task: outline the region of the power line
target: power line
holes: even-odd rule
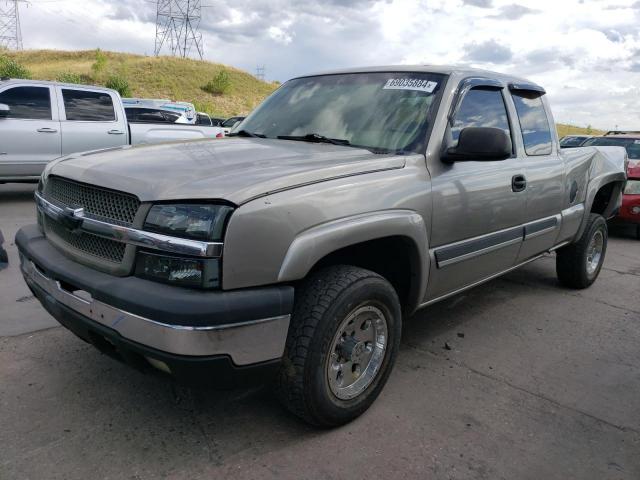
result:
[[[203,48],[202,35],[199,29],[202,5],[200,0],[157,0],[155,55],[160,55],[165,44],[173,56],[188,57],[192,49],[196,49],[199,59],[203,60]]]
[[[256,68],[256,72],[255,77],[260,80],[263,81],[265,80],[265,66],[263,65],[261,66],[257,66]]]
[[[15,50],[22,50],[23,46],[21,30],[18,4],[20,0],[0,0],[0,47]]]

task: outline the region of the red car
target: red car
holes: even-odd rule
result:
[[[624,193],[621,207],[617,217],[613,220],[617,223],[634,224],[636,229],[636,237],[640,240],[640,132],[610,132],[604,136],[592,138],[586,141],[582,146],[625,146],[629,158],[628,173],[628,178]]]
[[[623,197],[622,205],[619,213],[616,219],[622,222],[627,223],[635,224],[636,228],[636,237],[640,240],[640,161],[636,161],[630,160],[628,168],[628,178]]]

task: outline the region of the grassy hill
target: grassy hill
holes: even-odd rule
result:
[[[277,87],[277,83],[263,82],[246,72],[229,66],[203,61],[164,56],[154,57],[112,52],[103,52],[106,57],[106,62],[102,71],[97,73],[91,69],[96,60],[96,51],[76,51],[30,50],[19,52],[3,52],[6,56],[18,62],[28,69],[34,79],[56,80],[61,74],[73,74],[86,76],[90,83],[103,85],[110,75],[116,74],[127,79],[133,96],[149,98],[167,98],[194,103],[199,111],[204,111],[215,116],[226,117],[248,113]],[[227,93],[217,95],[206,92],[201,88],[222,70],[228,72],[231,84]]]
[[[57,80],[61,74],[75,74],[87,77],[85,83],[104,84],[109,75],[116,74],[128,80],[133,96],[149,98],[170,98],[194,103],[199,111],[204,111],[214,116],[225,117],[247,114],[277,87],[276,83],[263,82],[247,72],[228,66],[211,62],[165,56],[154,57],[112,52],[103,52],[106,57],[106,61],[103,71],[97,73],[92,70],[92,66],[96,61],[96,51],[75,51],[31,50],[19,52],[0,52],[26,67],[34,79]],[[222,70],[228,72],[231,83],[229,90],[220,96],[203,91],[202,87],[216,76]],[[562,124],[557,124],[559,137],[570,134],[584,134],[599,135],[605,132],[594,129]]]
[[[566,135],[601,135],[605,133],[605,131],[600,130],[588,127],[587,128],[564,124],[556,123],[558,134],[560,138]]]

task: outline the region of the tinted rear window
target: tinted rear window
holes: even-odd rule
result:
[[[528,155],[549,155],[552,151],[552,138],[549,123],[541,96],[536,92],[518,92],[512,94],[520,124],[526,153]]]
[[[109,94],[102,92],[97,92],[66,89],[62,89],[63,98],[66,114],[66,119],[72,121],[114,121],[116,118],[112,99]]]
[[[0,93],[0,103],[8,105],[10,109],[10,113],[8,118],[23,119],[34,119],[43,120],[52,118],[49,88],[43,87],[14,87],[6,90]]]
[[[147,108],[127,108],[125,109],[128,120],[133,123],[154,123],[159,124],[174,123],[182,116],[178,113],[164,110]]]

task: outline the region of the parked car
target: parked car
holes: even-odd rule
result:
[[[613,134],[609,133],[599,137],[594,137],[584,142],[583,146],[615,146],[624,147],[628,155],[629,159],[636,160],[640,160],[640,133],[617,133]]]
[[[221,127],[225,120],[224,118],[212,117],[211,116],[211,121],[213,126]]]
[[[588,135],[566,135],[560,139],[560,148],[575,148],[583,145],[585,141],[586,141],[594,136]]]
[[[236,117],[231,117],[222,122],[221,126],[224,130],[225,134],[229,134],[233,128],[245,119],[245,117],[239,116],[234,116]]]
[[[222,128],[171,124],[163,116],[156,121],[142,120],[138,117],[128,123],[121,98],[116,91],[99,87],[41,81],[19,80],[0,81],[0,182],[37,182],[46,164],[62,155],[92,150],[197,138],[216,138],[224,135]]]
[[[185,382],[225,385],[274,379],[279,397],[289,410],[314,425],[331,426],[346,423],[364,412],[383,389],[398,354],[403,317],[555,251],[559,282],[571,288],[586,288],[597,279],[607,250],[607,219],[619,208],[626,177],[626,154],[623,148],[606,147],[560,150],[544,88],[525,80],[488,71],[414,66],[346,70],[296,78],[279,87],[227,140],[176,143],[71,156],[47,165],[36,194],[38,225],[24,226],[15,236],[25,280],[45,308],[67,328],[108,354],[141,367],[148,365]]]
[[[624,191],[621,207],[619,213],[614,220],[617,222],[622,223],[635,225],[636,231],[636,236],[640,241],[640,161],[629,162],[628,173],[628,179]]]

